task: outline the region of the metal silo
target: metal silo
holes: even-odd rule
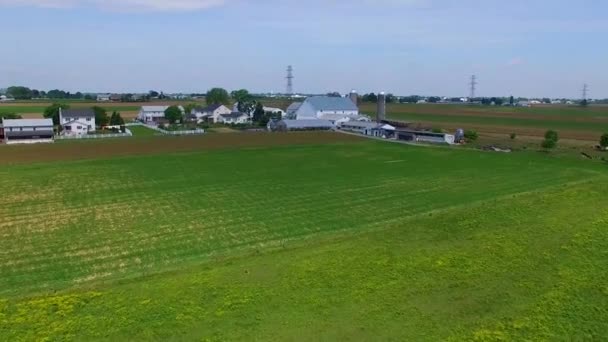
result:
[[[386,119],[386,95],[384,92],[380,92],[378,96],[377,107],[377,122],[379,123]]]
[[[358,94],[356,90],[352,90],[349,96],[352,102],[356,105],[358,105]]]

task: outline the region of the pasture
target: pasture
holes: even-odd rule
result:
[[[0,166],[0,275],[0,340],[154,340],[162,339],[189,340],[501,340],[597,339],[607,335],[608,295],[607,280],[608,210],[606,165],[529,153],[505,155],[465,150],[413,147],[326,133],[304,134],[235,134],[182,138],[151,137],[126,141],[81,143],[71,151],[88,150],[77,160],[19,159],[14,151],[55,148],[65,152],[69,145],[17,148],[2,146],[2,153],[15,159]],[[135,144],[132,155],[97,151],[118,151],[119,144]],[[167,148],[140,154],[142,142]]]

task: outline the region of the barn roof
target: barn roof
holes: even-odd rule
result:
[[[309,120],[282,120],[282,121],[288,129],[307,128],[326,128],[328,127],[331,128],[335,126],[329,121],[325,120],[319,120],[311,119]]]
[[[53,127],[53,123],[52,119],[5,119],[1,122],[3,122],[3,126],[7,128],[14,127]]]
[[[348,98],[339,97],[321,96],[314,96],[306,99],[305,102],[311,105],[318,111],[358,111],[358,107]]]

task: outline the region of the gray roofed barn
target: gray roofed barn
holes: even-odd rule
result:
[[[52,119],[4,119],[2,121],[3,127],[7,128],[20,127],[50,127],[51,131],[53,128],[53,123]]]
[[[339,97],[321,96],[314,96],[306,99],[305,103],[308,103],[314,107],[318,111],[328,111],[332,112],[337,111],[358,111],[358,107],[348,98]]]

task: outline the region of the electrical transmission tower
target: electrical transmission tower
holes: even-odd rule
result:
[[[293,73],[293,68],[290,64],[287,69],[287,78],[286,76],[287,81],[287,85],[286,90],[287,95],[293,95],[293,82],[294,78]]]
[[[582,100],[587,100],[588,93],[589,89],[588,84],[584,84],[582,91]]]
[[[476,95],[476,88],[478,84],[477,80],[476,75],[472,75],[471,77],[470,86],[470,102],[471,100],[472,102]]]

